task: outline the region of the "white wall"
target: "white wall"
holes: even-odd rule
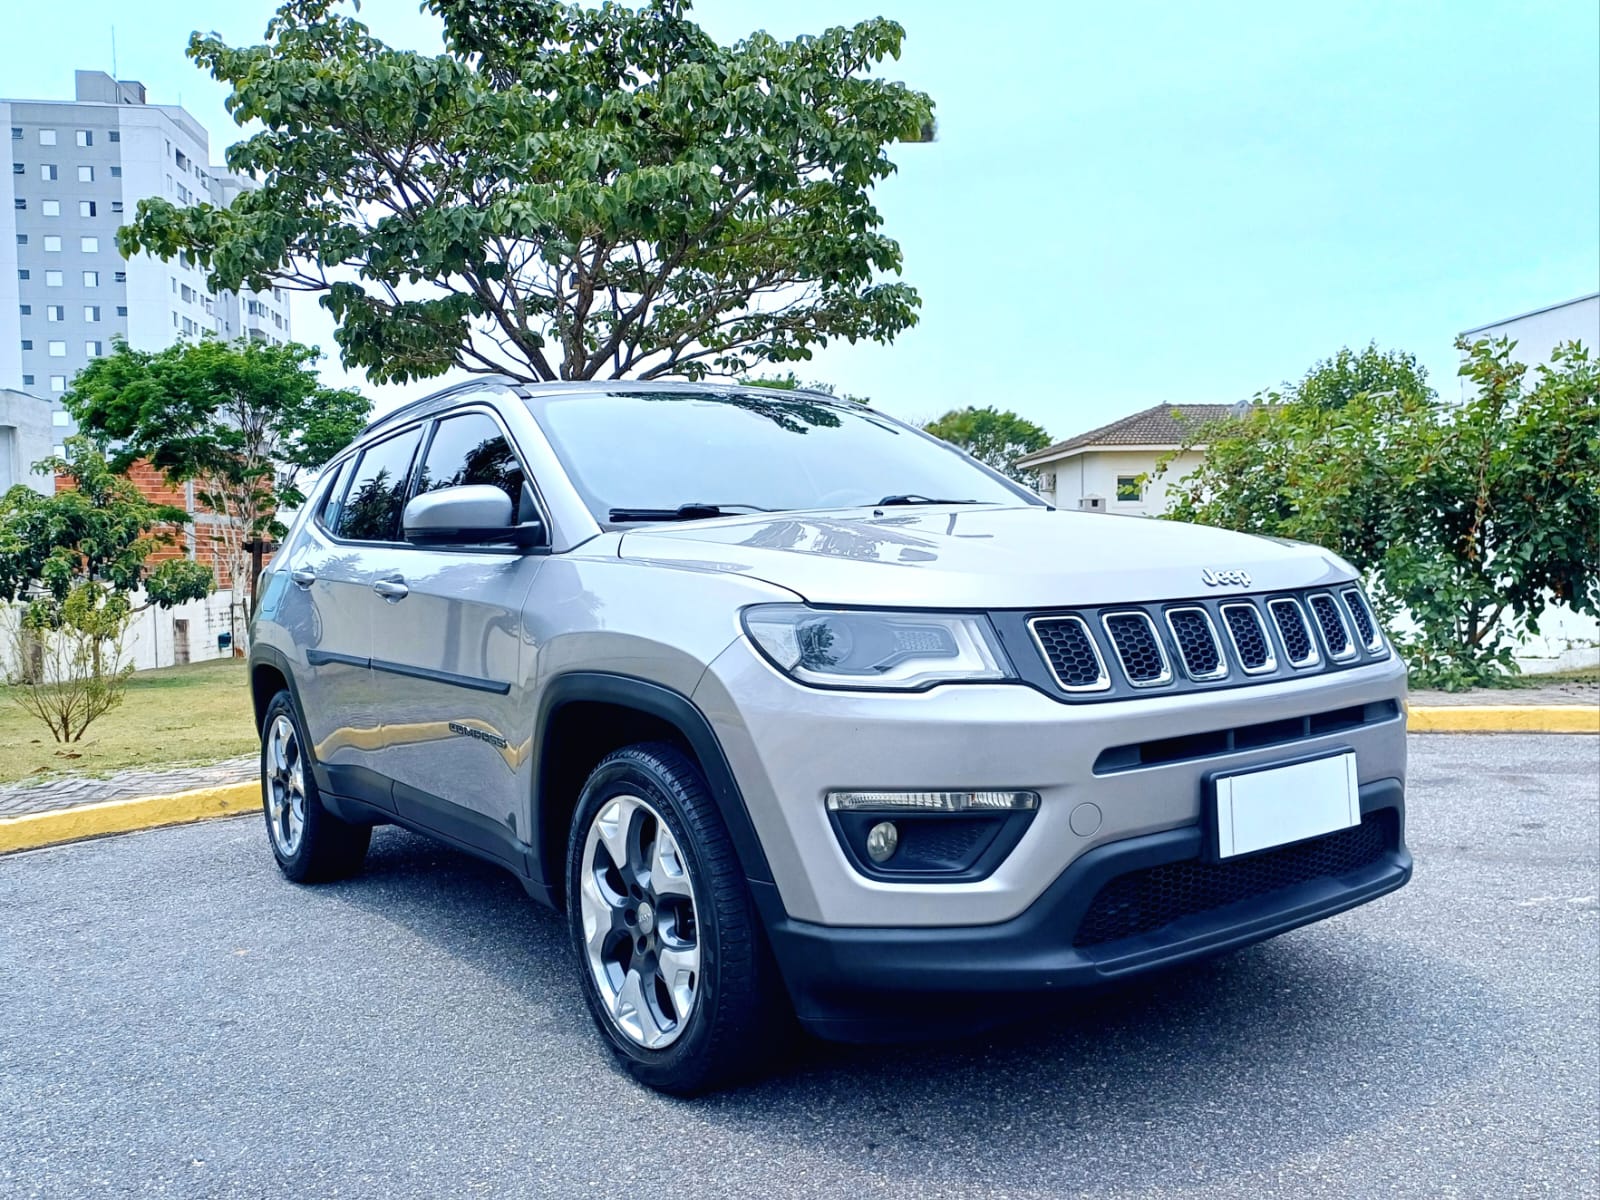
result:
[[[1104,512],[1155,516],[1166,509],[1169,489],[1191,473],[1203,457],[1192,451],[1176,456],[1166,476],[1146,482],[1143,498],[1136,501],[1117,500],[1117,477],[1122,476],[1155,475],[1158,461],[1170,451],[1162,449],[1135,450],[1091,450],[1038,467],[1042,479],[1053,477],[1053,487],[1041,485],[1040,496],[1062,509],[1077,510],[1081,497],[1098,496],[1105,498]]]
[[[1514,359],[1531,366],[1548,362],[1556,345],[1572,341],[1582,342],[1593,358],[1600,353],[1600,293],[1499,322],[1464,334],[1469,340],[1509,338],[1515,342]],[[1476,386],[1464,378],[1461,382],[1463,402],[1476,394]]]
[[[224,590],[204,599],[167,609],[151,608],[139,614],[132,623],[124,643],[124,656],[138,671],[175,665],[177,621],[188,620],[189,661],[196,662],[231,656],[232,649],[218,649],[218,635],[230,631],[231,592]],[[0,606],[0,679],[13,677],[16,668],[14,633],[17,608],[12,605]],[[142,593],[132,598],[135,605],[143,603]]]

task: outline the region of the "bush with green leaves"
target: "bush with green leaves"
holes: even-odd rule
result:
[[[1029,488],[1035,485],[1036,473],[1016,468],[1016,460],[1051,445],[1051,438],[1043,428],[1011,411],[998,410],[992,406],[980,408],[970,406],[950,411],[924,425],[925,431],[960,448],[978,460]]]
[[[175,538],[174,529],[189,520],[184,510],[150,501],[128,479],[113,472],[96,443],[81,435],[67,439],[65,456],[46,459],[34,468],[63,476],[72,484],[47,497],[19,484],[0,496],[0,598],[17,609],[13,626],[19,704],[47,724],[57,741],[77,741],[94,719],[119,703],[130,665],[123,660],[123,641],[132,617],[152,606],[169,607],[206,596],[215,588],[211,568],[180,556],[152,564],[150,556]],[[143,603],[132,602],[142,590]]]
[[[1441,403],[1409,356],[1391,356],[1381,384],[1352,389],[1329,386],[1340,359],[1321,364],[1299,385],[1263,397],[1242,416],[1207,425],[1192,440],[1206,449],[1203,464],[1173,487],[1169,518],[1316,543],[1336,551],[1364,573],[1417,684],[1455,689],[1494,682],[1516,672],[1514,646],[1555,603],[1589,616],[1600,615],[1600,373],[1587,350],[1575,343],[1556,348],[1549,362],[1530,369],[1514,358],[1514,343],[1501,339],[1458,343],[1471,393],[1462,403]]]

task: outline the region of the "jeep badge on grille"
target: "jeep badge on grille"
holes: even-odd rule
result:
[[[1243,570],[1221,570],[1203,569],[1201,574],[1202,582],[1208,586],[1231,586],[1249,587],[1251,583],[1251,576]]]

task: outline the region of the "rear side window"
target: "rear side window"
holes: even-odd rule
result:
[[[500,488],[511,500],[517,521],[527,521],[536,516],[532,493],[521,465],[497,423],[485,413],[467,413],[440,421],[426,453],[417,488],[417,494],[455,486],[486,484]]]
[[[367,448],[362,454],[345,497],[334,532],[343,539],[361,541],[398,541],[400,534],[399,526],[412,463],[420,438],[420,429],[414,429]]]
[[[331,531],[337,528],[347,483],[356,461],[355,456],[347,459],[341,464],[320,496],[320,506],[317,511],[317,521],[326,529]]]

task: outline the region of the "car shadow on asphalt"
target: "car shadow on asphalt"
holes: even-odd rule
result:
[[[1253,1172],[1357,1137],[1376,1122],[1405,1121],[1492,1066],[1517,1034],[1515,1011],[1488,978],[1443,955],[1427,955],[1392,932],[1403,915],[1402,895],[1244,951],[1054,1005],[989,1033],[885,1046],[836,1045],[799,1038],[773,1074],[741,1088],[689,1101],[655,1097],[662,1106],[694,1105],[696,1119],[730,1127],[798,1160],[824,1151],[893,1176],[949,1187],[1011,1177],[1019,1161],[1048,1162],[1050,1179],[1137,1179],[1142,1187],[1191,1186],[1215,1179],[1219,1164],[1249,1161]],[[541,1010],[552,1036],[587,1039],[597,1060],[608,1058],[588,1021],[563,917],[528,899],[510,874],[430,841],[390,829],[378,831],[365,873],[337,887],[343,901],[375,908],[476,970],[490,972]]]

